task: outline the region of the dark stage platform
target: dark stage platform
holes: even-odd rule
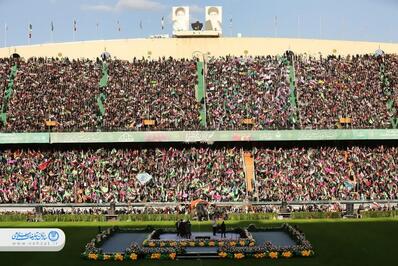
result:
[[[101,247],[104,253],[113,253],[118,252],[123,253],[130,245],[133,242],[138,243],[141,247],[144,240],[148,237],[149,233],[137,232],[118,232],[104,242]],[[277,246],[288,246],[295,245],[294,240],[286,233],[282,231],[271,231],[267,232],[253,232],[251,233],[256,242],[256,245],[260,245],[267,241],[272,243]],[[197,257],[210,258],[217,257],[218,247],[190,247],[188,246],[184,248],[186,253],[180,258],[190,258]],[[226,234],[226,238],[221,238],[221,234],[213,236],[212,232],[192,232],[191,240],[195,240],[195,237],[210,237],[210,240],[234,240],[238,241],[241,239],[239,234],[230,232]],[[189,241],[188,239],[179,237],[176,233],[164,233],[160,235],[160,240],[185,240]]]

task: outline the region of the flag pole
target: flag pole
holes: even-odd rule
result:
[[[32,35],[31,28],[31,24],[29,24],[28,27],[28,45],[32,44],[31,43],[31,33]]]
[[[230,36],[233,37],[233,20],[231,16],[230,21]]]
[[[5,22],[4,27],[4,47],[8,46],[7,45],[7,25]]]
[[[73,24],[73,41],[75,41],[76,37],[76,19],[74,19]]]
[[[51,43],[55,42],[54,41],[54,28],[53,21],[51,21],[51,30],[50,35],[51,33],[50,39],[51,37]]]

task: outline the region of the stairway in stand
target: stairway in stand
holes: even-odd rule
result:
[[[195,95],[196,93],[196,99],[199,105],[200,106],[199,111],[200,124],[202,128],[206,128],[207,127],[206,106],[206,100],[205,83],[204,66],[204,62],[198,61],[197,64],[197,74],[198,78]]]

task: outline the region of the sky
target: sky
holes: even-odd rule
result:
[[[239,33],[244,37],[277,37],[323,39],[350,40],[382,42],[398,42],[398,29],[394,26],[398,25],[398,0],[241,0],[184,0],[89,0],[0,0],[0,35],[0,47],[7,46],[25,45],[29,43],[28,31],[29,24],[32,24],[32,36],[30,43],[35,44],[54,42],[82,41],[91,40],[141,38],[156,34],[171,34],[172,30],[171,11],[171,6],[185,5],[190,6],[190,17],[192,22],[198,20],[204,22],[204,7],[210,5],[218,5],[223,7],[223,36],[235,36]],[[74,36],[73,27],[73,22],[76,18],[77,30]],[[161,17],[165,18],[165,29],[161,29]],[[54,30],[51,34],[51,21],[54,26]],[[118,20],[121,30],[118,32]]]

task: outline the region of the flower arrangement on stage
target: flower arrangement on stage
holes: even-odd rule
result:
[[[116,227],[112,227],[102,231],[93,238],[90,242],[86,244],[85,248],[85,252],[81,256],[92,260],[111,260],[115,257],[110,256],[112,255],[102,254],[102,249],[98,247],[101,246],[103,242],[114,234],[120,228]]]
[[[293,255],[291,251],[285,251],[283,252],[282,253],[282,257],[287,258],[293,257],[291,256]]]
[[[301,256],[305,257],[312,256],[313,251],[311,250],[304,250],[301,252]]]
[[[109,228],[96,235],[90,242],[85,245],[85,250],[80,256],[88,260],[109,261],[135,261],[141,258],[153,259],[168,260],[175,260],[178,254],[184,253],[184,250],[177,246],[177,242],[171,243],[171,247],[157,247],[154,245],[147,247],[139,247],[137,243],[131,243],[130,248],[126,249],[123,253],[119,252],[108,254],[103,253],[103,251],[100,247],[106,239],[110,238],[114,233],[122,231],[123,232],[139,231],[141,230],[120,229],[117,227],[112,227],[114,228]]]
[[[223,252],[220,252],[218,253],[219,257],[224,258],[228,256],[228,254],[227,253],[222,251]]]
[[[135,253],[131,253],[130,256],[127,256],[133,261],[134,261],[138,259],[138,255]]]
[[[289,235],[294,241],[296,245],[280,247],[281,246],[276,246],[269,242],[265,242],[262,246],[243,246],[226,245],[219,248],[219,258],[244,258],[239,254],[243,254],[245,258],[257,258],[255,259],[266,258],[276,259],[280,258],[303,257],[309,257],[314,255],[314,252],[312,246],[308,240],[306,240],[305,235],[296,227],[287,224],[283,224],[280,228],[254,229],[258,231],[262,231],[273,230],[271,231],[279,230],[283,231]]]
[[[234,258],[237,259],[242,259],[246,256],[244,254],[240,253],[236,253],[235,255],[234,253]]]
[[[257,259],[261,259],[267,256],[266,255],[265,253],[255,253],[254,252],[253,257]]]
[[[137,232],[137,230],[124,229],[120,229],[116,227],[107,229],[98,234],[85,246],[85,250],[81,255],[84,259],[103,261],[135,261],[139,259],[162,260],[175,260],[179,254],[185,254],[185,248],[190,247],[218,247],[218,256],[221,258],[226,258],[239,260],[247,258],[261,259],[268,258],[273,259],[299,257],[309,257],[315,255],[312,246],[303,233],[296,227],[284,223],[281,227],[275,228],[262,228],[258,229],[253,226],[249,226],[252,231],[284,231],[294,240],[295,244],[290,246],[276,246],[270,242],[266,242],[258,246],[250,233],[246,230],[239,229],[241,238],[235,239],[195,239],[167,240],[154,239],[159,232],[159,230],[152,232],[148,238],[140,246],[136,243],[131,243],[130,247],[123,252],[105,254],[101,248],[101,246],[105,240],[110,238],[115,232]]]
[[[161,255],[160,253],[154,253],[150,255],[151,260],[152,259],[156,259],[154,260],[159,259],[160,259]]]
[[[136,244],[132,244],[130,248],[125,251],[128,256],[132,256],[128,254],[137,254],[137,258],[144,258],[154,260],[175,260],[177,256],[177,254],[183,254],[184,250],[178,247],[140,247]]]
[[[278,252],[274,251],[270,252],[268,253],[270,254],[268,254],[271,259],[277,259],[278,257]]]
[[[115,261],[123,261],[124,257],[121,253],[115,253],[114,258]]]

